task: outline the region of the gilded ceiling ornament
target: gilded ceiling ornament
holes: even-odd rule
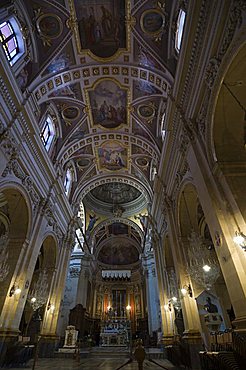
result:
[[[52,39],[54,39],[58,38],[61,34],[63,30],[63,27],[62,22],[60,17],[55,14],[49,13],[44,14],[40,7],[39,9],[34,9],[35,19],[36,28],[39,36],[42,41],[44,46],[46,46],[50,47],[52,44]]]
[[[164,31],[165,23],[164,7],[162,6],[158,9],[154,9],[156,8],[145,10],[142,14],[140,20],[140,24],[142,31],[152,37],[156,42],[161,40]],[[160,1],[159,4],[161,5]]]
[[[62,110],[61,114],[67,126],[70,126],[74,120],[75,121],[80,115],[80,111],[78,107],[76,106],[69,106],[65,105]]]
[[[140,117],[140,118],[144,119],[147,123],[151,123],[154,117],[156,112],[156,108],[154,103],[152,102],[151,102],[147,104],[142,104],[138,106],[137,112]]]

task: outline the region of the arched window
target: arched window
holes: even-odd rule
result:
[[[72,171],[69,167],[66,172],[66,173],[64,181],[64,186],[66,195],[68,196],[71,189],[72,183]]]
[[[15,20],[13,16],[12,18],[0,23],[0,41],[3,47],[5,53],[9,62],[11,66],[12,65],[23,55],[25,50],[24,45],[23,36],[20,28],[16,20]]]
[[[182,9],[180,9],[177,21],[176,35],[175,38],[175,48],[178,53],[180,51],[182,39],[184,27],[186,15],[185,11]]]
[[[52,118],[48,115],[46,119],[42,130],[40,135],[45,147],[47,151],[49,150],[53,141],[55,137],[55,127]]]
[[[164,112],[162,117],[161,124],[161,137],[163,142],[164,140],[166,135],[166,131],[164,127],[165,127],[165,122],[166,112]]]
[[[6,55],[9,61],[10,61],[15,57],[19,50],[18,45],[17,39],[14,31],[9,21],[1,23],[0,26],[0,39],[4,49]]]

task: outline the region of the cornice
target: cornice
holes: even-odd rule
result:
[[[162,96],[167,97],[167,93],[170,89],[173,79],[170,75],[150,70],[146,68],[135,65],[118,63],[116,64],[104,66],[100,64],[71,67],[69,70],[52,76],[47,76],[40,81],[37,78],[27,89],[32,92],[39,105],[50,98],[47,96],[59,88],[73,84],[76,82],[81,82],[82,86],[85,88],[92,86],[95,81],[99,79],[110,77],[116,78],[126,86],[130,86],[131,81],[137,81],[141,80],[146,81],[161,91]]]

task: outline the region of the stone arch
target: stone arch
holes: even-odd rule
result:
[[[214,113],[212,132],[212,140],[215,156],[220,169],[226,179],[226,183],[229,187],[230,191],[237,203],[237,205],[241,211],[242,215],[246,215],[246,201],[244,191],[246,184],[246,174],[245,170],[246,156],[246,122],[245,118],[246,110],[245,104],[246,86],[246,70],[245,66],[246,50],[246,43],[244,43],[233,57],[228,67],[219,90]]]
[[[6,262],[8,267],[8,273],[1,283],[0,296],[0,313],[5,305],[11,304],[11,302],[8,303],[9,296],[6,292],[10,291],[11,287],[18,283],[18,273],[19,267],[24,257],[23,257],[21,253],[23,246],[27,241],[29,236],[31,212],[30,207],[27,197],[23,190],[18,185],[6,184],[1,189],[1,225],[3,225],[1,231],[7,235],[6,244],[7,258]]]
[[[45,308],[49,301],[50,289],[51,291],[53,277],[56,271],[58,251],[58,246],[54,235],[48,233],[47,235],[44,235],[43,241],[41,245],[32,276],[30,284],[28,300],[24,308],[21,320],[20,326],[20,330],[23,335],[31,336],[31,340],[35,340],[37,335],[39,335],[41,330],[41,322],[44,317],[45,312]],[[31,298],[39,298],[35,296],[35,285],[45,270],[47,277],[47,293],[46,302],[36,310],[33,309],[31,303]]]
[[[104,227],[112,224],[116,222],[119,222],[132,227],[134,229],[135,229],[141,239],[141,242],[143,242],[144,236],[143,232],[139,226],[134,222],[128,219],[122,218],[113,218],[115,219],[111,219],[105,220],[99,223],[94,229],[91,236],[92,244],[93,245],[95,245],[95,239],[96,235],[100,229]]]

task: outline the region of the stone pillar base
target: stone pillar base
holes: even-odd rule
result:
[[[246,318],[244,315],[243,317],[239,317],[235,319],[232,323],[235,327],[234,331],[238,333],[239,334],[246,335]]]
[[[199,331],[192,331],[186,330],[182,339],[184,342],[187,349],[187,354],[185,354],[191,358],[189,360],[191,369],[197,370],[201,369],[200,359],[199,356],[199,351],[203,350],[202,341],[202,339]]]
[[[174,336],[170,334],[171,335],[163,335],[161,342],[164,346],[166,346],[170,345],[174,343]]]
[[[0,360],[0,367],[2,367],[5,361],[6,355],[6,353],[9,347],[10,347],[18,340],[19,332],[19,331],[4,330],[0,330],[0,355],[1,353]]]
[[[38,357],[41,358],[45,358],[43,357],[49,358],[54,357],[54,352],[58,350],[59,341],[59,337],[55,335],[41,335],[41,337],[38,344]]]

